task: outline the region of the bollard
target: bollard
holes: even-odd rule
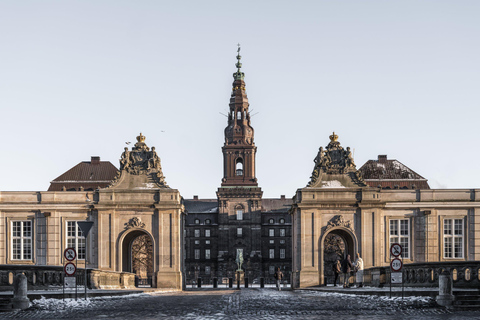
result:
[[[452,293],[453,287],[453,282],[449,271],[445,270],[440,274],[439,279],[439,295],[436,296],[436,301],[438,305],[445,307],[452,306],[454,299],[454,297]]]
[[[12,304],[12,308],[16,309],[20,309],[23,310],[28,308],[30,304],[30,302],[27,296],[27,279],[25,275],[26,274],[20,273],[15,276],[13,286],[14,284],[14,296],[12,300],[11,299]]]
[[[202,283],[201,278],[198,278],[197,283],[197,287],[200,288],[201,288]]]
[[[245,288],[248,288],[249,284],[248,283],[248,278],[246,277],[244,278],[245,282]]]
[[[263,288],[264,288],[265,280],[263,277],[261,278],[260,279],[260,287]]]
[[[217,288],[218,286],[218,279],[217,278],[213,278],[213,288]]]
[[[237,279],[237,290],[240,290],[240,279]]]
[[[229,288],[233,288],[233,278],[229,278]]]

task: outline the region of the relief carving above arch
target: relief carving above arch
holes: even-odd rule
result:
[[[347,220],[347,222],[343,217],[343,215],[335,215],[327,224],[325,232],[335,227],[344,227],[353,231],[353,225],[351,220]]]
[[[128,223],[125,223],[125,229],[136,228],[134,227],[141,228],[145,228],[145,223],[142,222],[140,218],[136,217],[134,217],[130,219]]]

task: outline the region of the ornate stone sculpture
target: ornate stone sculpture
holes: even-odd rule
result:
[[[342,215],[337,215],[334,217],[327,223],[326,230],[328,230],[334,227],[344,227],[349,229],[353,229],[352,226],[351,221],[345,221]]]
[[[349,146],[345,151],[344,149],[337,140],[339,136],[334,133],[329,136],[330,142],[325,150],[321,146],[317,155],[314,160],[315,165],[307,187],[318,185],[317,181],[322,174],[331,175],[347,175],[352,182],[357,186],[366,186],[366,184],[358,173],[354,162],[353,155]]]
[[[141,133],[137,138],[137,142],[130,152],[126,146],[120,160],[120,171],[112,182],[109,187],[116,186],[122,178],[122,176],[128,175],[147,175],[151,181],[149,182],[157,187],[168,187],[165,180],[162,170],[160,157],[157,154],[153,146],[151,150],[145,143],[146,137]]]
[[[238,267],[238,271],[242,270],[241,268],[244,260],[243,258],[243,254],[241,250],[237,250],[236,262]]]
[[[145,223],[141,222],[140,218],[136,217],[134,217],[130,219],[128,223],[125,223],[125,229],[128,229],[136,227],[140,228],[144,228],[145,227]]]

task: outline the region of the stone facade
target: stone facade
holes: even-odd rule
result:
[[[354,257],[358,252],[363,259],[365,268],[388,267],[391,261],[390,244],[397,243],[403,245],[403,264],[445,262],[443,263],[478,261],[480,257],[480,190],[388,189],[369,187],[364,184],[362,176],[353,166],[348,167],[348,154],[331,155],[332,151],[342,150],[337,140],[337,136],[333,133],[327,151],[320,150],[311,179],[307,187],[296,190],[293,207],[293,250],[294,286],[303,287],[326,284],[325,278],[332,265],[326,262],[325,241],[328,234],[339,236],[345,244],[344,255],[349,254]],[[333,160],[329,163],[322,159],[329,157]],[[332,144],[336,145],[335,149],[329,148]]]
[[[145,138],[141,133],[137,143],[131,151],[126,150],[122,157],[121,169],[116,178],[107,188],[88,192],[83,191],[61,192],[0,192],[0,264],[18,265],[61,266],[66,263],[63,252],[66,247],[74,247],[78,252],[77,268],[94,268],[102,271],[131,272],[135,273],[131,247],[137,237],[144,235],[151,245],[151,253],[146,258],[150,267],[145,273],[155,287],[182,289],[182,263],[183,241],[181,237],[183,228],[183,210],[182,199],[178,190],[169,188],[165,183],[159,160],[154,149],[150,150],[144,142]],[[94,225],[86,240],[78,229],[76,221],[93,221]],[[125,161],[128,153],[128,163]]]

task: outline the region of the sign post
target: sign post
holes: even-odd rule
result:
[[[63,298],[64,300],[65,291],[65,287],[70,288],[75,288],[75,295],[77,295],[77,290],[75,274],[76,272],[76,264],[72,261],[76,260],[77,255],[75,249],[73,248],[68,248],[64,250],[64,257],[67,262],[64,266],[63,289]]]
[[[403,267],[403,254],[402,256],[403,249],[401,245],[397,243],[393,243],[390,248],[390,254],[394,257],[391,261],[390,265],[391,269],[390,278],[390,296],[391,298],[392,287],[392,283],[402,283],[402,300],[404,293],[403,272],[401,271]],[[398,259],[401,255],[402,260]]]
[[[87,242],[87,238],[88,234],[94,223],[93,221],[78,221],[77,224],[78,226],[81,230],[85,238],[85,266],[84,270],[85,276],[84,282],[85,294],[85,301],[87,298],[87,248],[88,247]]]

